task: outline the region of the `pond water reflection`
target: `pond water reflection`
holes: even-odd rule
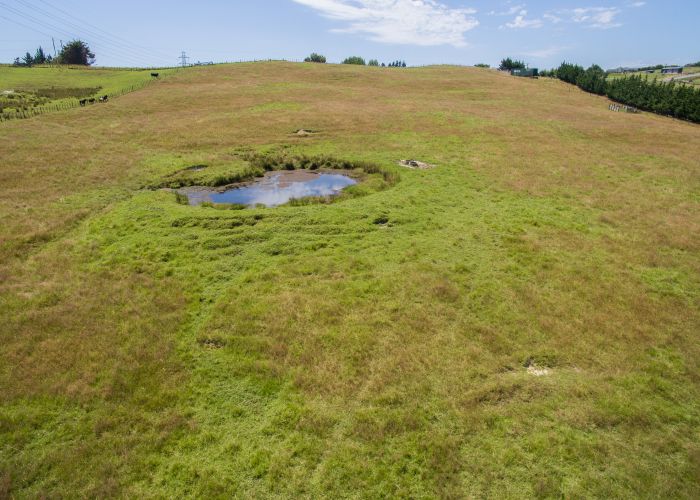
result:
[[[305,170],[267,172],[264,177],[247,184],[234,187],[224,190],[212,188],[186,188],[178,191],[187,196],[191,205],[198,205],[205,202],[209,202],[221,204],[237,204],[250,206],[261,205],[273,207],[287,203],[291,200],[309,197],[338,195],[345,188],[358,182],[347,175],[336,173],[320,172]]]

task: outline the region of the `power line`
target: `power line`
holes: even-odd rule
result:
[[[27,14],[26,13],[0,2],[0,5],[4,6],[13,13],[43,28],[59,32],[71,38],[80,38],[73,33]],[[98,41],[96,45],[102,48],[102,52],[127,60],[132,63],[139,65],[149,64],[153,62],[142,56],[130,54],[114,48],[110,48],[102,47]],[[15,20],[2,16],[3,18],[15,23],[26,28],[41,34],[49,38],[52,36],[44,32]]]
[[[4,3],[0,2],[0,5],[3,6],[11,12],[27,20],[35,23],[40,26],[56,31],[60,32],[70,37],[74,37],[74,34],[63,29],[55,26],[42,20],[36,18],[22,11],[8,5]]]
[[[35,5],[24,0],[15,0],[22,4],[33,12],[39,12],[50,19],[59,21],[68,26],[78,30],[94,38],[115,46],[114,48],[139,58],[144,58],[144,51],[140,49],[136,50],[121,43],[110,40],[108,38],[93,31],[70,21],[60,18],[54,14],[40,8]],[[154,55],[148,54],[152,57]]]
[[[59,27],[44,20],[39,19],[16,8],[9,6],[1,1],[0,4],[4,6],[13,13],[42,27],[62,33],[71,38],[80,38],[73,32]],[[140,64],[148,64],[154,62],[143,55],[121,50],[119,47],[110,47],[108,48],[103,47],[102,51],[128,60]],[[97,45],[100,45],[99,40]]]
[[[143,47],[121,37],[117,36],[86,21],[78,18],[74,15],[67,12],[51,4],[44,0],[38,0],[38,1],[51,8],[75,20],[93,28],[93,29],[103,33],[108,37],[118,41],[120,41],[142,51],[145,50],[157,52],[164,57],[168,57],[165,52],[163,52],[159,49]]]
[[[51,35],[49,35],[36,29],[26,25],[18,21],[14,20],[0,14],[0,18],[2,18],[6,20],[21,26],[27,29],[29,29],[49,38],[51,38]]]

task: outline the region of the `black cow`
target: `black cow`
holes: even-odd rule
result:
[[[95,98],[91,98],[87,101],[91,104],[93,104],[97,101],[96,100]]]
[[[159,78],[159,73],[152,72],[151,75],[151,77],[155,78]]]
[[[87,101],[87,99],[81,99],[79,102],[80,106],[83,107],[86,105]]]
[[[100,97],[99,100],[101,102],[107,102],[108,100],[108,95],[103,95],[105,96]]]

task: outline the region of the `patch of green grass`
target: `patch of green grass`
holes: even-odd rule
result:
[[[10,114],[17,109],[27,111],[37,107],[49,105],[59,107],[74,103],[79,99],[108,95],[120,94],[129,89],[139,87],[152,81],[151,70],[96,68],[65,66],[39,66],[30,68],[6,66],[0,66],[0,110]],[[157,70],[162,77],[174,74],[175,69]]]

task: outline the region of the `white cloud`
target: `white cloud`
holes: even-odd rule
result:
[[[514,20],[504,25],[505,27],[513,29],[518,28],[538,28],[543,25],[543,21],[539,19],[526,19],[527,14],[527,10],[521,10],[515,18]]]
[[[525,8],[524,4],[520,5],[515,5],[509,8],[508,10],[499,12],[497,11],[492,11],[488,13],[488,15],[497,16],[510,16],[516,14]]]
[[[630,3],[630,6],[636,8],[644,7],[646,4],[646,2],[644,1],[638,1]]]
[[[535,58],[541,58],[543,59],[552,57],[570,48],[565,46],[553,46],[547,48],[530,51],[520,53],[519,55],[522,55]]]
[[[459,47],[467,45],[464,34],[478,26],[480,22],[472,15],[476,13],[474,9],[458,8],[451,8],[434,0],[292,0],[295,2],[317,10],[320,14],[330,19],[347,23],[347,27],[332,31],[344,33],[360,33],[368,35],[371,40],[385,43],[419,45],[425,46],[450,45]]]
[[[562,18],[550,13],[545,13],[542,17],[547,21],[551,22],[553,24],[557,24],[563,21],[563,19]]]
[[[571,11],[571,18],[573,22],[583,24],[592,28],[604,29],[608,29],[622,26],[622,24],[617,22],[615,18],[621,13],[620,9],[613,7],[591,7],[587,8],[576,8]]]

